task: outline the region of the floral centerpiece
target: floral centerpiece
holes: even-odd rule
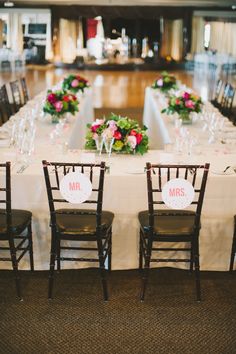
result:
[[[62,87],[65,90],[67,90],[75,94],[79,92],[79,91],[84,92],[84,89],[88,87],[89,87],[88,80],[87,80],[79,75],[77,75],[71,74],[63,80]]]
[[[86,136],[86,140],[85,149],[96,149],[96,142],[101,136],[104,140],[112,138],[113,142],[112,151],[119,153],[138,153],[142,155],[148,151],[148,137],[146,133],[147,128],[145,126],[141,128],[136,120],[131,119],[127,117],[123,117],[113,114],[112,114],[107,118],[102,119],[98,119],[93,123],[87,125],[88,131]]]
[[[157,89],[161,89],[159,90],[165,93],[172,89],[177,89],[176,79],[174,75],[169,75],[169,73],[165,71],[163,72],[162,72],[160,77],[159,77],[153,82],[152,87],[152,88]]]
[[[78,105],[79,103],[75,95],[71,94],[71,93],[60,90],[54,92],[50,90],[48,90],[46,100],[43,109],[44,112],[50,114],[52,117],[52,122],[58,122],[59,118],[63,118],[66,113],[71,113],[73,116],[78,110]]]
[[[162,114],[164,112],[168,114],[171,114],[178,113],[180,119],[181,118],[183,122],[184,123],[190,123],[191,121],[190,113],[194,112],[197,113],[201,112],[202,108],[202,101],[200,97],[192,93],[186,92],[187,91],[183,92],[181,96],[172,96],[169,98],[168,107],[162,110]]]

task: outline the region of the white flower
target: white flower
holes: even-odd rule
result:
[[[136,149],[135,148],[137,144],[137,140],[135,136],[130,136],[132,135],[128,136],[128,140],[127,138],[129,145],[130,145],[132,149]]]

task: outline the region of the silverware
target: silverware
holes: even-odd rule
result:
[[[232,166],[228,166],[223,170],[223,174],[224,173]]]
[[[27,163],[26,165],[22,165],[18,171],[17,169],[17,173],[19,174],[24,172],[25,170],[29,165]]]

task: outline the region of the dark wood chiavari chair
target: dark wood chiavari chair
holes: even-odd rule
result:
[[[32,230],[31,226],[32,214],[30,211],[17,209],[12,209],[11,204],[11,185],[10,162],[0,164],[0,169],[5,172],[5,182],[0,189],[0,193],[4,195],[0,200],[0,203],[5,205],[5,208],[0,209],[0,240],[1,244],[0,249],[1,252],[0,261],[11,262],[15,277],[17,296],[22,299],[20,278],[19,275],[18,266],[20,261],[27,252],[29,252],[30,260],[30,267],[32,272],[34,269],[33,253]],[[6,251],[8,255],[5,254]]]
[[[4,124],[10,117],[13,113],[13,110],[9,101],[9,100],[6,87],[4,84],[0,89],[0,116],[1,124]]]
[[[26,81],[26,80],[23,76],[21,79],[20,77],[21,89],[22,89],[23,103],[26,104],[29,100],[29,95],[27,86]]]
[[[215,107],[219,108],[220,106],[220,101],[219,101],[222,90],[224,85],[223,80],[219,79],[216,84],[215,92],[215,96],[214,97],[211,101],[211,102]]]
[[[14,113],[17,113],[19,110],[24,104],[22,97],[21,89],[20,85],[20,81],[16,80],[11,82],[10,83],[10,87],[13,103]]]
[[[234,231],[233,236],[232,247],[230,261],[230,265],[229,270],[232,271],[233,271],[234,261],[236,253],[236,214],[234,217]]]
[[[108,211],[103,211],[102,207],[103,199],[103,191],[105,172],[105,163],[95,164],[65,163],[48,162],[44,160],[43,165],[51,219],[50,223],[51,229],[51,246],[50,267],[48,297],[52,298],[53,285],[55,262],[57,262],[57,269],[61,270],[61,261],[95,262],[100,264],[99,265],[103,290],[104,301],[108,300],[108,294],[106,277],[105,262],[108,258],[108,270],[111,270],[112,225],[114,214]],[[93,209],[75,209],[73,208],[57,209],[54,207],[66,202],[62,197],[59,191],[60,182],[61,178],[69,172],[79,171],[88,176],[92,184],[93,188],[91,199],[85,201],[84,203],[97,206]],[[69,257],[65,255],[61,255],[61,251],[65,252],[70,250],[79,251],[78,257]],[[83,253],[90,251],[95,255],[91,257]],[[70,246],[74,242],[79,242],[78,246]],[[83,246],[83,242],[87,242],[88,246]],[[62,241],[71,242],[69,245]]]
[[[224,92],[222,98],[221,103],[219,108],[223,115],[229,118],[231,118],[232,112],[233,104],[235,93],[235,89],[231,84],[227,83],[224,89]]]
[[[147,184],[148,198],[148,210],[142,211],[138,215],[140,226],[140,239],[139,262],[139,267],[142,272],[142,281],[140,298],[143,302],[147,283],[150,263],[166,262],[188,262],[190,265],[190,271],[195,271],[196,289],[197,301],[201,300],[200,276],[199,253],[199,244],[200,218],[209,168],[209,164],[201,165],[162,165],[147,163],[146,166]],[[193,186],[195,193],[195,198],[191,205],[191,210],[175,210],[169,209],[165,206],[161,196],[164,184],[172,178],[182,178],[189,181]],[[158,258],[159,252],[188,252],[189,258],[174,258]],[[181,246],[179,249],[177,243]],[[143,259],[144,261],[144,270],[143,267]]]

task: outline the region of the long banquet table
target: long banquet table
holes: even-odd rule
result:
[[[106,174],[104,194],[104,210],[114,211],[115,217],[113,226],[112,269],[133,269],[138,267],[138,245],[139,233],[137,217],[138,212],[147,208],[146,177],[144,171],[146,161],[156,163],[177,162],[181,156],[161,150],[151,150],[143,156],[129,155],[131,156],[115,155],[110,157],[96,155],[96,160],[105,159],[110,166],[110,173]],[[36,143],[33,161],[23,173],[17,173],[18,166],[14,165],[14,154],[12,148],[1,148],[1,161],[13,160],[12,177],[12,203],[14,208],[23,208],[33,211],[33,234],[35,265],[35,269],[48,269],[49,265],[50,239],[49,216],[48,205],[41,161],[45,159],[53,161],[59,161],[78,162],[85,158],[87,153],[81,150],[74,149],[64,150],[60,143],[48,146],[49,142],[42,144]],[[224,175],[213,174],[210,170],[202,216],[202,226],[200,238],[200,261],[202,270],[219,270],[223,271],[228,269],[232,239],[233,223],[233,218],[236,208],[236,174]],[[236,153],[227,153],[212,146],[206,153],[189,155],[182,155],[181,159],[185,162],[198,163],[211,162],[211,170],[236,163]],[[83,264],[65,262],[65,268],[83,267]],[[21,267],[25,269],[28,267],[28,260],[26,256],[22,263]],[[158,101],[153,112],[159,112],[158,119],[161,119]],[[165,129],[165,119],[161,124]],[[79,135],[74,124],[74,131]],[[82,112],[82,106],[80,118],[83,119]],[[176,264],[181,267],[184,265]]]

